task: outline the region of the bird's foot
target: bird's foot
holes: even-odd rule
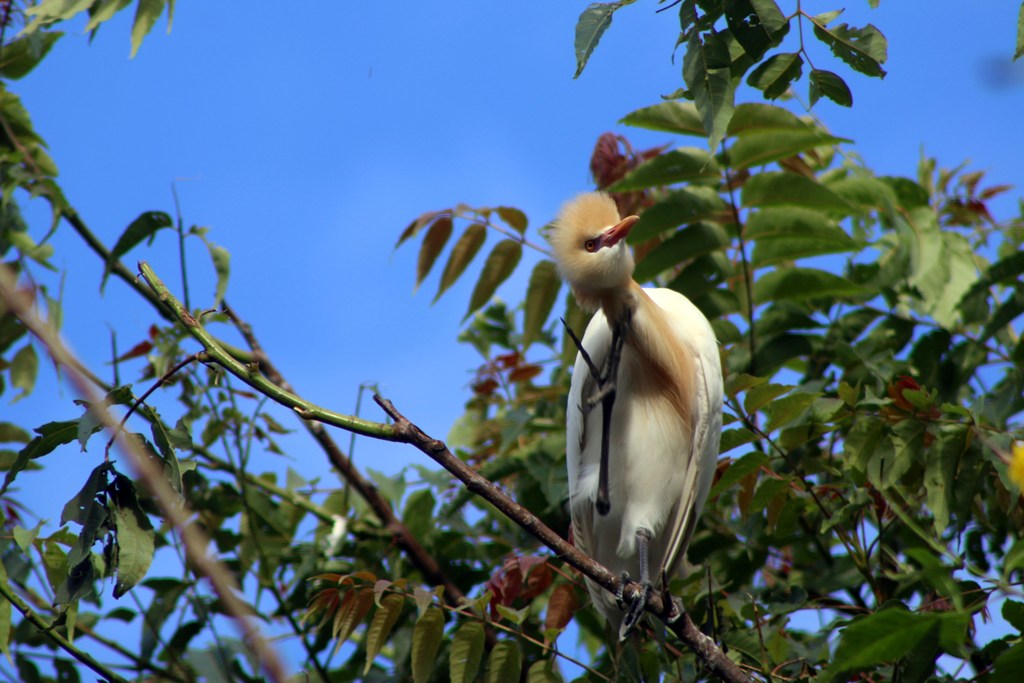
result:
[[[644,613],[648,598],[652,590],[652,585],[648,581],[641,583],[641,591],[627,602],[621,594],[619,597],[620,604],[625,608],[626,614],[620,626],[619,633],[619,638],[620,642],[625,641],[636,626]],[[623,580],[623,589],[620,589],[620,594],[624,593],[624,588],[627,581]]]

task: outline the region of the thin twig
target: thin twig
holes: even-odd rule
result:
[[[628,600],[633,600],[644,589],[639,583],[631,582],[623,586],[620,578],[570,544],[526,508],[515,502],[499,488],[452,454],[444,443],[427,435],[399,412],[390,401],[375,394],[374,400],[392,420],[394,424],[376,423],[333,412],[314,405],[270,382],[253,368],[240,363],[218,347],[216,342],[170,292],[148,264],[140,261],[139,270],[161,300],[178,318],[181,323],[204,347],[211,360],[221,365],[227,371],[258,391],[306,418],[323,422],[378,439],[408,444],[414,446],[454,475],[472,492],[482,497],[499,511],[553,551],[558,558],[574,567],[613,594],[621,594]],[[686,613],[668,626],[711,670],[728,683],[749,683],[750,679],[711,639],[700,631]],[[647,601],[646,610],[664,619],[672,613],[671,601],[654,592]]]
[[[74,356],[67,348],[51,325],[39,318],[33,309],[31,297],[17,289],[14,277],[8,270],[0,268],[0,297],[12,313],[44,344],[55,361],[67,370],[67,375],[80,395],[93,406],[94,414],[106,428],[117,434],[118,446],[132,465],[140,482],[151,493],[165,521],[180,534],[188,560],[198,573],[208,579],[226,611],[230,615],[256,655],[266,676],[276,683],[283,683],[287,678],[287,672],[279,655],[248,617],[246,606],[239,596],[239,589],[226,567],[208,552],[209,540],[197,525],[189,522],[189,512],[169,485],[160,466],[129,439],[120,434],[117,420],[106,409],[104,400],[95,389],[88,378],[77,371]]]

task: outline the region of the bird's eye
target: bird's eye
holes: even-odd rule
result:
[[[589,239],[583,244],[587,252],[592,252],[596,251],[598,244],[597,239]]]

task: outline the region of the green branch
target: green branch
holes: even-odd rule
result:
[[[161,303],[205,349],[206,360],[214,362],[245,383],[277,403],[293,410],[302,418],[328,424],[357,434],[394,442],[398,439],[391,425],[366,420],[328,410],[307,401],[273,383],[258,371],[258,364],[247,365],[242,363],[205,329],[193,315],[169,291],[166,286],[145,261],[139,261],[139,270]]]
[[[49,623],[31,609],[11,588],[6,580],[0,580],[0,594],[9,602],[31,623],[37,628],[40,633],[77,660],[107,680],[117,683],[128,683],[128,681],[88,654],[80,649],[55,629],[55,624]]]

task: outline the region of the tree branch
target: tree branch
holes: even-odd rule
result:
[[[165,521],[177,530],[182,540],[189,563],[199,575],[206,577],[256,656],[268,679],[277,683],[283,683],[288,677],[283,663],[276,651],[247,616],[250,611],[239,596],[239,589],[227,568],[208,552],[209,541],[198,525],[189,522],[190,513],[167,482],[160,465],[140,449],[137,444],[120,432],[118,421],[107,411],[104,397],[97,392],[89,379],[77,371],[78,364],[53,327],[37,315],[32,307],[33,299],[29,293],[18,291],[14,275],[7,268],[0,268],[0,298],[9,310],[44,344],[56,363],[64,367],[77,392],[90,404],[90,409],[106,428],[117,435],[117,445],[132,465],[140,482],[152,495]]]
[[[631,599],[643,590],[639,583],[630,582],[623,587],[620,578],[570,544],[527,509],[513,500],[498,487],[451,453],[443,442],[427,435],[398,411],[390,401],[375,395],[374,399],[392,420],[393,424],[377,423],[333,412],[310,403],[272,383],[254,368],[241,364],[217,346],[216,341],[170,292],[148,264],[140,261],[139,269],[162,303],[169,307],[195,339],[203,345],[207,360],[215,362],[246,384],[307,419],[320,421],[369,437],[412,445],[449,471],[472,492],[480,496],[554,552],[558,558],[574,567],[612,593],[622,590],[625,598]],[[686,613],[668,626],[715,674],[728,683],[747,683],[751,680],[711,639],[700,631]],[[672,605],[656,592],[647,599],[647,611],[665,620],[672,611]]]

